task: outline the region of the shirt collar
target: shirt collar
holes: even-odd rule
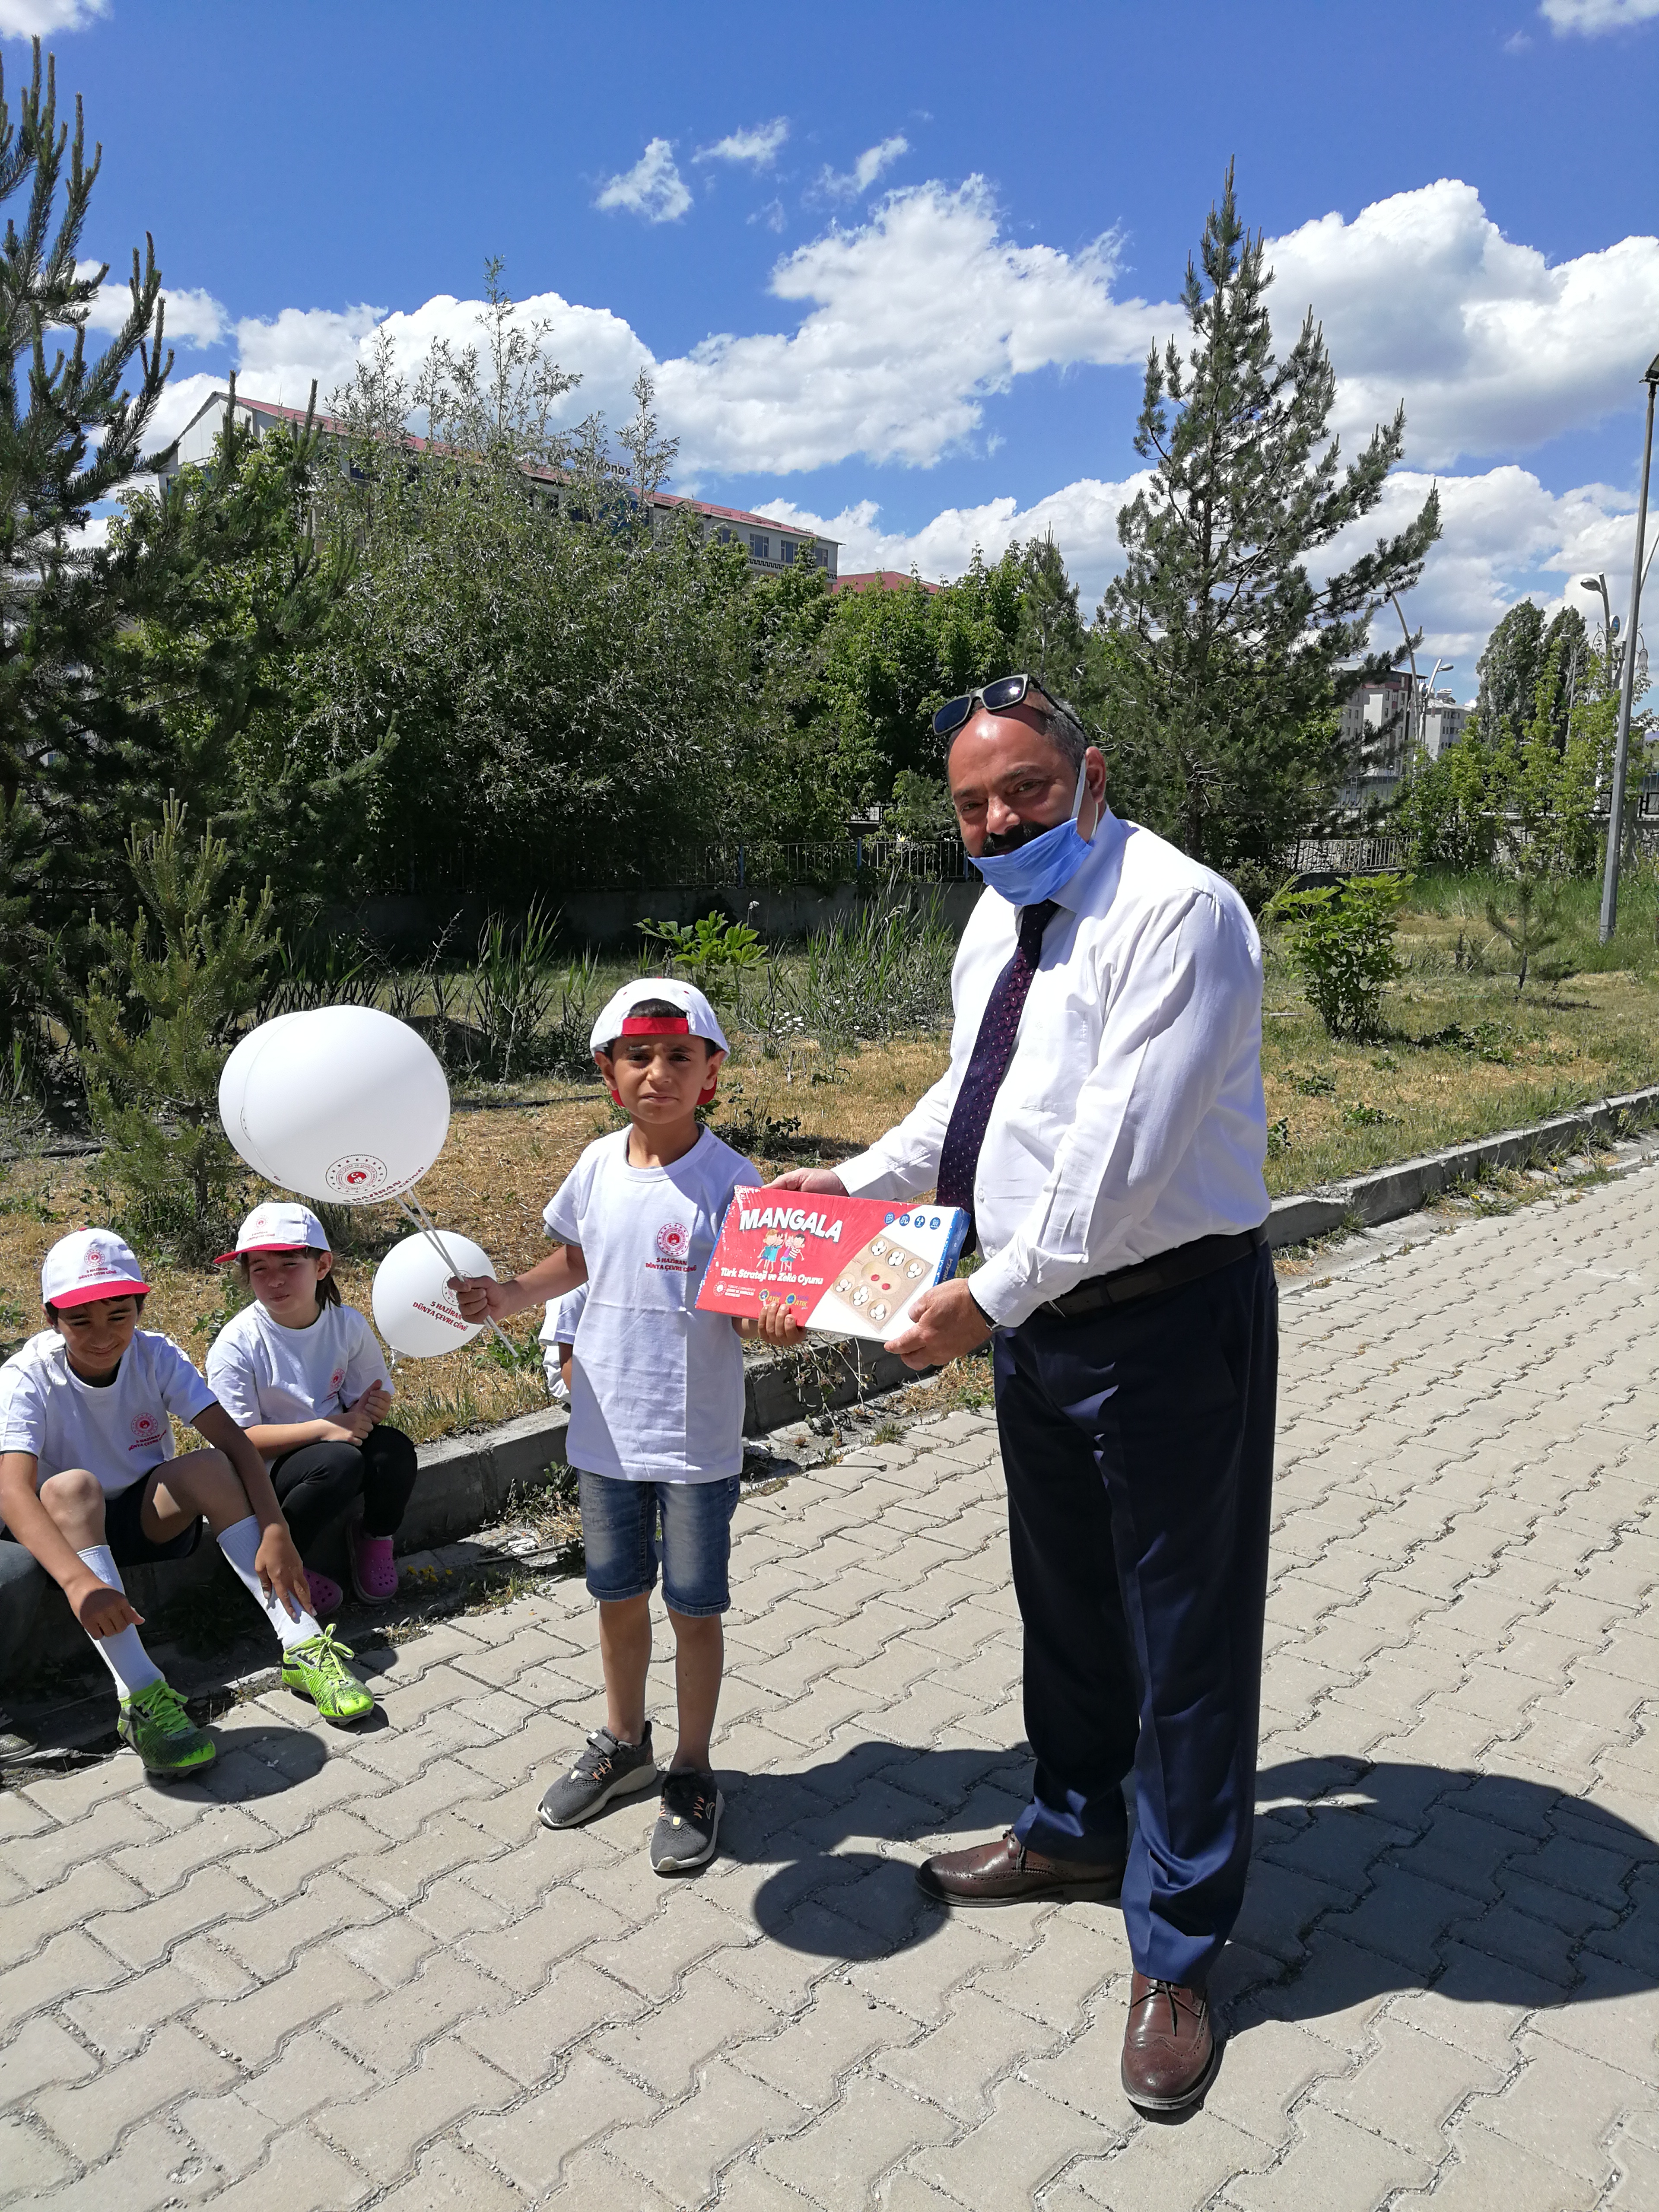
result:
[[[1124,844],[1127,824],[1106,807],[1089,848],[1087,857],[1070,880],[1053,895],[1057,906],[1075,913],[1092,909],[1098,904],[1109,902],[1111,894],[1108,885]]]

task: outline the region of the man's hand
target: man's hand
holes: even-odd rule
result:
[[[89,1636],[100,1639],[117,1634],[125,1628],[143,1626],[143,1619],[122,1592],[89,1577],[83,1589],[76,1589],[66,1593],[78,1621]]]
[[[799,1169],[787,1171],[766,1188],[793,1189],[822,1194],[848,1195],[842,1181],[832,1170],[817,1169]]]
[[[991,1334],[991,1325],[971,1299],[967,1281],[956,1279],[924,1291],[915,1302],[910,1325],[886,1343],[884,1348],[899,1355],[907,1365],[918,1369],[945,1364],[980,1346]]]
[[[795,1318],[793,1310],[781,1300],[768,1300],[763,1293],[763,1310],[759,1317],[733,1316],[733,1325],[744,1340],[761,1340],[776,1348],[791,1348],[799,1343],[807,1332]]]
[[[279,1519],[265,1525],[256,1555],[255,1569],[268,1601],[282,1602],[295,1620],[311,1610],[311,1596],[303,1566],[285,1521]]]

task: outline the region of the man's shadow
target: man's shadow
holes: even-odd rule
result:
[[[1243,1908],[1211,1989],[1219,2019],[1238,2034],[1264,2018],[1311,2021],[1362,2008],[1394,1993],[1429,1989],[1449,2002],[1530,2008],[1600,1999],[1659,1988],[1659,1840],[1614,1813],[1529,1778],[1335,1758],[1286,1763],[1260,1774],[1255,1845]],[[791,1948],[849,1964],[895,1955],[940,1933],[948,1917],[915,1888],[915,1854],[894,1855],[890,1846],[944,1834],[966,1842],[1000,1832],[1026,1799],[1030,1751],[932,1751],[874,1740],[801,1773],[748,1777],[728,1790],[721,1852],[739,1862],[770,1867],[751,1908],[767,1936]]]

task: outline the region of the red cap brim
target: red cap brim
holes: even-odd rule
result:
[[[77,1287],[67,1292],[58,1295],[47,1302],[56,1309],[72,1308],[100,1300],[131,1295],[147,1294],[152,1287],[143,1281],[132,1279],[116,1279],[97,1284]]]

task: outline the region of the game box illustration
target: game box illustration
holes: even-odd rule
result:
[[[905,1325],[912,1302],[921,1291],[954,1275],[965,1238],[968,1217],[958,1208],[783,1191],[738,1189],[730,1205],[697,1298],[699,1309],[752,1317],[781,1302],[808,1328],[886,1340]]]

